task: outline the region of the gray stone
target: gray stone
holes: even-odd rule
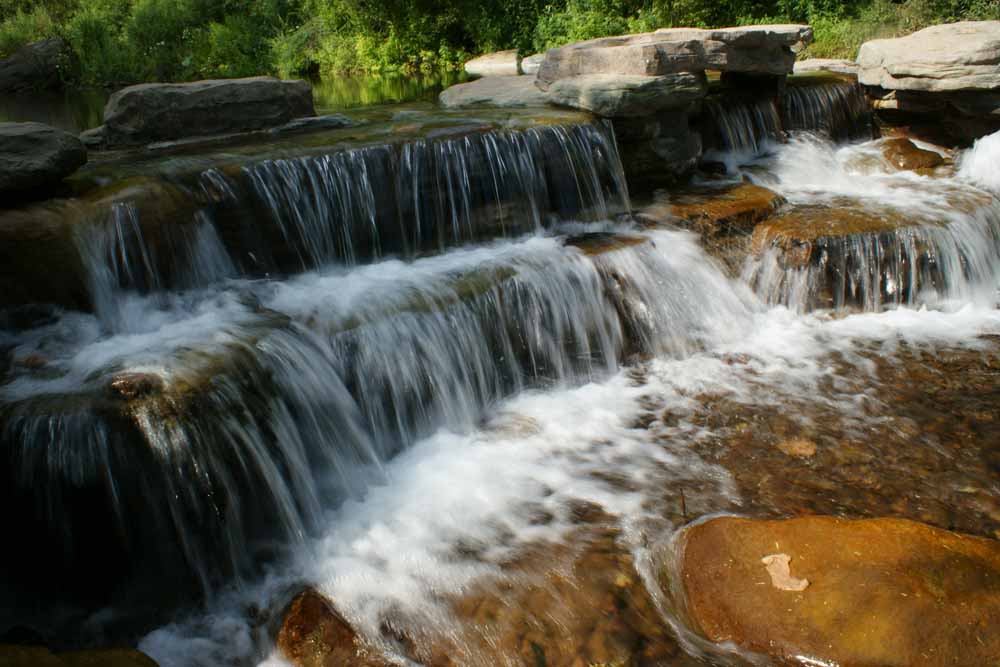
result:
[[[548,51],[537,75],[539,86],[545,89],[559,79],[591,74],[605,74],[657,76],[682,72],[713,70],[782,75],[793,71],[796,50],[813,41],[812,28],[802,25],[773,25],[707,30],[686,28],[661,30],[651,33],[595,39]]]
[[[935,92],[948,92],[974,90],[992,90],[1000,88],[1000,21],[964,22],[933,26],[901,38],[875,40],[862,44],[858,55],[859,79],[862,84],[892,90]]]
[[[532,77],[522,76],[498,76],[482,78],[471,82],[450,86],[439,95],[441,105],[448,108],[458,108],[474,106],[517,107],[545,106],[547,101],[546,94],[537,88]]]
[[[255,77],[246,79],[210,80],[179,84],[142,84],[125,88],[112,95],[105,107],[103,133],[106,147],[131,146],[192,137],[253,131],[282,125],[299,118],[315,115],[311,87],[302,80],[285,81],[270,77]]]
[[[612,120],[619,145],[623,165],[629,185],[638,192],[649,191],[677,181],[687,176],[695,168],[702,153],[702,136],[690,127],[689,113],[681,111],[666,111],[653,116]]]
[[[516,50],[509,50],[484,55],[469,61],[465,63],[465,72],[471,76],[478,77],[505,76],[515,76],[520,74],[520,58]]]
[[[794,74],[806,74],[823,72],[827,72],[841,75],[857,77],[859,69],[858,63],[852,61],[839,59],[821,59],[817,58],[798,61],[794,62]]]
[[[549,103],[586,110],[605,117],[627,117],[644,116],[667,110],[685,110],[697,105],[707,92],[707,82],[704,72],[694,73],[687,72],[661,76],[623,75],[585,75],[560,79],[551,84],[547,92]]]
[[[530,76],[535,76],[545,58],[545,53],[539,53],[523,58],[521,62],[521,70],[522,74]]]
[[[330,114],[321,116],[309,116],[295,119],[282,125],[272,128],[268,132],[275,135],[280,135],[301,132],[310,132],[334,130],[354,126],[356,123],[346,116],[339,114]]]
[[[63,39],[55,37],[26,45],[4,60],[0,60],[0,92],[12,92],[55,88],[62,85],[63,75],[71,59],[69,47]]]
[[[13,193],[36,189],[57,183],[87,162],[87,151],[76,136],[40,123],[0,123],[0,193]]]

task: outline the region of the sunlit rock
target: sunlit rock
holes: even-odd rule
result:
[[[812,42],[812,28],[802,25],[764,25],[708,30],[688,28],[665,29],[650,33],[597,39],[573,44],[548,51],[537,75],[540,87],[546,89],[558,79],[591,74],[659,76],[681,72],[696,72],[706,70],[735,71],[782,75],[792,72],[795,58],[794,49]]]
[[[896,167],[902,170],[927,170],[932,169],[944,163],[944,158],[937,152],[921,148],[914,144],[910,139],[902,137],[885,140],[882,144],[882,151],[885,157]]]
[[[680,574],[690,624],[711,642],[727,642],[790,664],[851,665],[856,667],[975,665],[991,664],[1000,651],[1000,547],[997,541],[958,534],[906,520],[882,519],[856,521],[826,517],[810,517],[780,521],[721,518],[690,526],[681,537]]]
[[[520,64],[521,60],[516,50],[508,50],[483,55],[465,63],[464,69],[469,76],[480,77],[505,76],[516,76],[521,74]]]
[[[794,74],[803,74],[821,72],[827,72],[856,78],[858,73],[858,65],[854,61],[839,59],[828,59],[817,58],[795,61],[793,70]]]
[[[388,663],[376,655],[366,646],[352,627],[337,611],[330,600],[314,590],[308,589],[294,598],[285,611],[277,639],[277,647],[283,657],[297,667],[385,667]]]

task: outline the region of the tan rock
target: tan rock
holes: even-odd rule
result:
[[[581,42],[548,51],[537,75],[539,86],[545,91],[555,81],[570,77],[595,74],[659,76],[682,72],[699,72],[707,69],[783,75],[792,72],[795,58],[794,49],[813,40],[810,26],[796,25],[767,25],[708,30],[688,28],[660,30],[651,33],[604,38]]]
[[[805,438],[793,438],[779,442],[777,446],[779,450],[788,455],[803,458],[811,458],[816,454],[817,448],[814,442]]]
[[[863,44],[858,53],[859,80],[862,84],[894,90],[928,91],[939,92],[969,90],[992,90],[1000,87],[1000,21],[982,21],[936,25],[900,38],[874,40]]]
[[[858,64],[852,61],[840,59],[825,59],[818,58],[814,59],[808,59],[794,62],[793,74],[802,74],[822,72],[827,72],[856,78],[858,73]]]
[[[546,95],[535,86],[532,78],[524,76],[488,76],[467,83],[457,84],[446,89],[439,95],[439,100],[445,108],[459,108],[475,106],[518,107],[545,106],[547,102]]]
[[[681,574],[690,622],[695,629],[713,642],[733,642],[741,647],[792,664],[801,664],[804,656],[815,663],[857,667],[975,665],[994,665],[1000,657],[1000,542],[953,533],[911,521],[896,519],[850,520],[827,517],[808,517],[774,522],[726,517],[691,526],[682,536]],[[808,587],[774,586],[761,558],[783,555],[774,561],[791,566],[790,580],[807,580]]]
[[[516,50],[508,50],[483,55],[466,62],[464,67],[467,74],[478,77],[509,76],[516,76],[521,74],[520,65],[521,60]]]

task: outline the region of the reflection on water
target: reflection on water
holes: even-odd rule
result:
[[[448,71],[430,74],[406,75],[402,74],[355,77],[339,77],[313,81],[313,89],[316,111],[321,114],[354,107],[383,104],[390,104],[417,101],[432,101],[444,88],[466,80],[464,72]]]
[[[465,79],[464,72],[443,72],[438,74],[341,77],[313,81],[316,112],[320,114],[364,106],[421,101],[433,101],[441,90]],[[43,91],[0,96],[0,122],[39,122],[72,132],[78,132],[101,125],[104,107],[112,91],[96,88],[55,92]]]
[[[71,132],[78,132],[101,125],[103,108],[110,94],[107,90],[96,88],[61,91],[40,91],[11,94],[0,96],[0,122],[24,122],[31,121],[44,123]]]

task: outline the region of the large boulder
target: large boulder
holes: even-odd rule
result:
[[[580,75],[557,80],[550,85],[547,92],[548,101],[552,104],[586,110],[605,117],[623,117],[648,116],[662,111],[690,109],[702,100],[707,92],[707,82],[704,72],[695,73],[683,72],[661,76],[601,74]]]
[[[814,664],[860,667],[911,666],[994,665],[1000,652],[1000,542],[968,536],[901,519],[850,520],[814,516],[781,521],[762,521],[730,517],[711,520],[688,528],[682,536],[679,570],[689,621],[710,642],[731,642],[744,649],[765,654],[784,664]]]
[[[65,71],[71,60],[69,47],[63,39],[54,37],[26,45],[7,58],[0,61],[0,92],[14,92],[60,87],[63,80]]]
[[[271,77],[254,77],[241,79],[209,80],[178,84],[151,83],[127,87],[112,95],[104,109],[104,125],[95,133],[106,147],[129,146],[193,137],[253,131],[283,125],[296,118],[315,116],[311,87],[307,82],[299,80],[282,80]]]
[[[779,75],[792,73],[796,49],[812,41],[812,28],[802,25],[766,25],[707,30],[686,28],[659,30],[653,33],[603,38],[577,43],[548,51],[537,75],[538,85],[546,91],[558,79],[592,74],[659,76],[681,72],[696,72],[706,70],[732,71]]]
[[[1000,21],[984,21],[936,25],[900,38],[875,40],[862,44],[858,55],[859,81],[863,84],[893,90],[944,92],[975,90],[989,91],[1000,88]]]
[[[438,98],[444,107],[455,108],[474,106],[517,107],[545,106],[547,102],[546,95],[535,86],[532,78],[524,76],[494,76],[481,78],[471,82],[454,85],[444,90]]]
[[[0,123],[0,194],[16,193],[39,189],[57,183],[87,162],[87,151],[76,136],[40,123]]]
[[[509,50],[484,55],[469,61],[465,64],[465,72],[471,76],[478,77],[505,76],[515,76],[521,74],[520,64],[521,60],[516,50]]]

